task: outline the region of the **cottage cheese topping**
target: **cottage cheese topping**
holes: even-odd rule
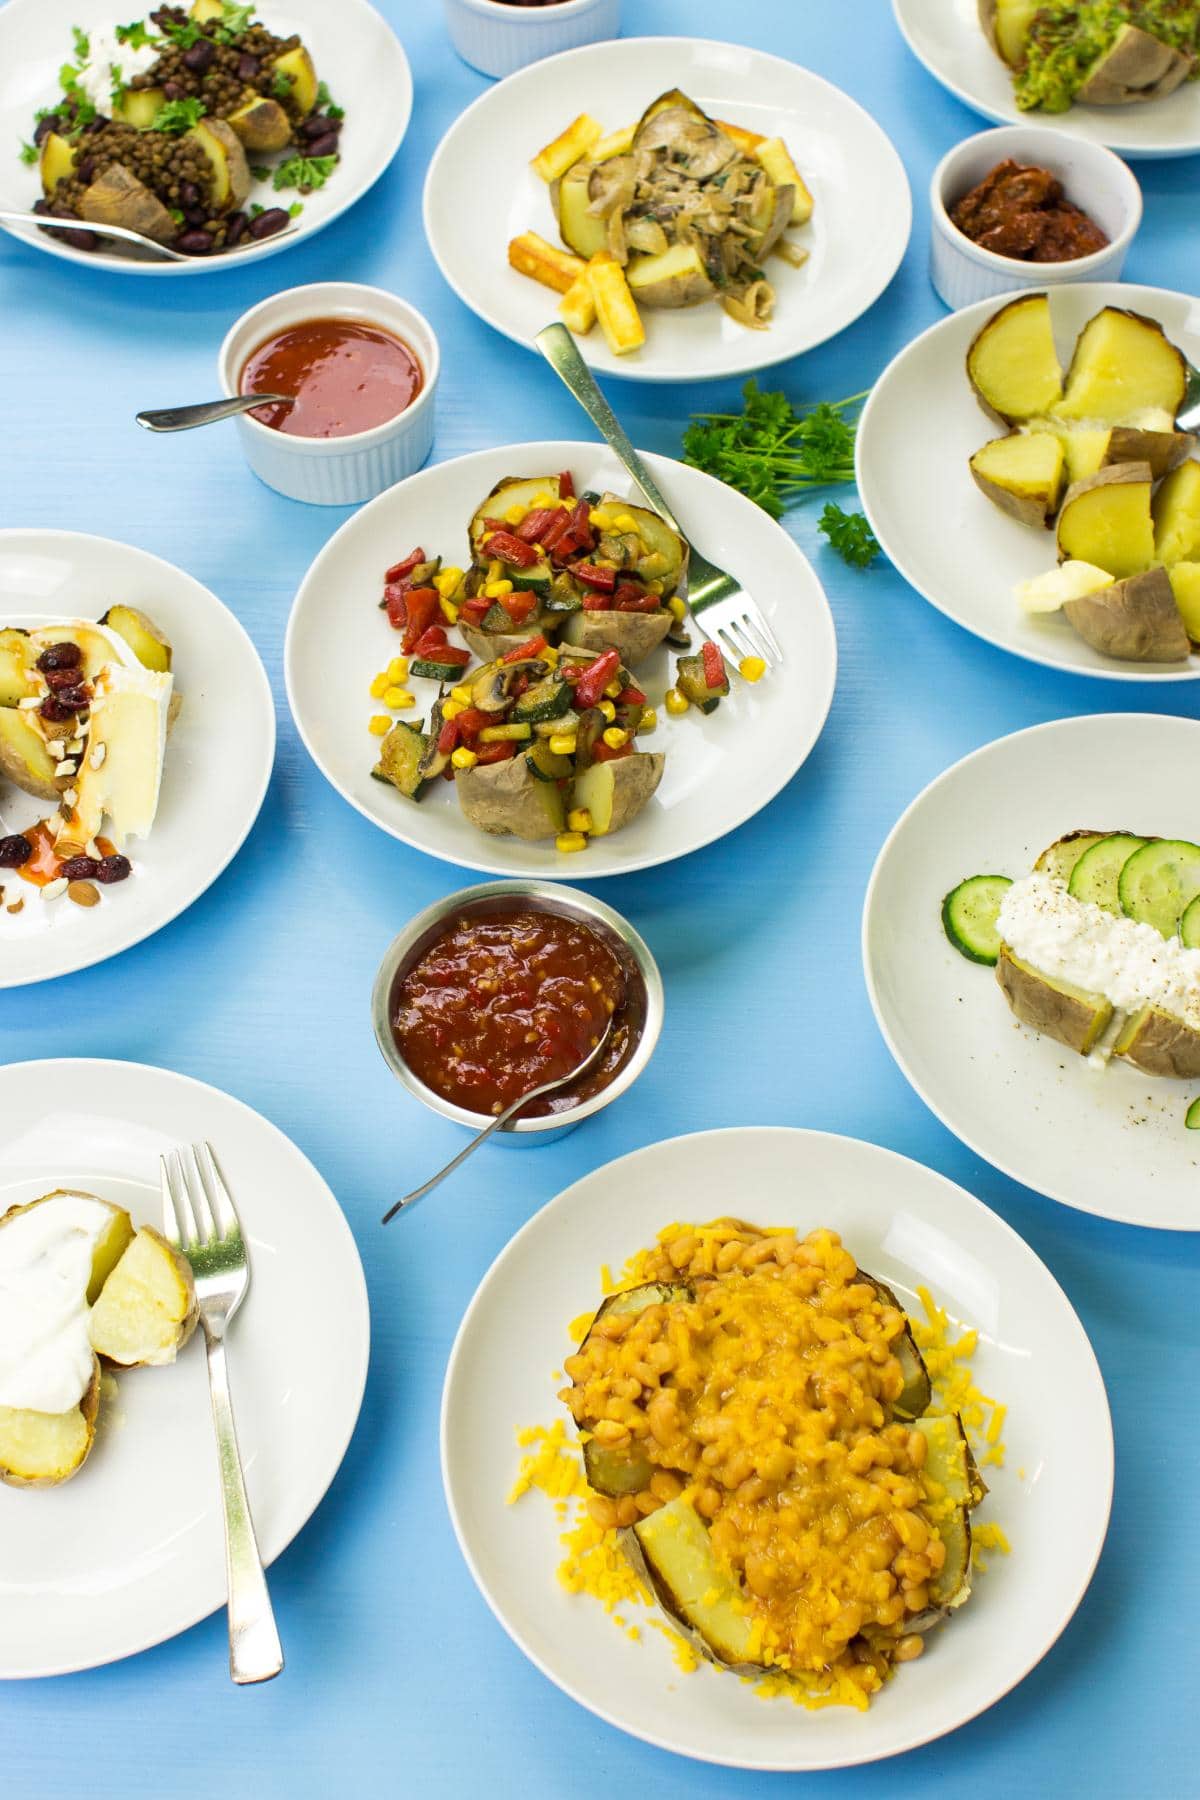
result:
[[[54,1414],[67,1413],[80,1402],[92,1376],[93,1354],[89,1339],[90,1308],[86,1298],[95,1247],[113,1219],[112,1210],[92,1196],[65,1192],[8,1222],[0,1232],[0,1405]]]
[[[136,49],[117,40],[115,23],[112,27],[93,28],[88,33],[88,61],[78,77],[78,86],[88,95],[102,115],[111,116],[114,88],[129,83],[133,77],[148,70],[157,59],[161,49],[157,44],[145,45]]]
[[[1005,893],[998,920],[1000,937],[1016,957],[1047,978],[1105,997],[1117,1008],[1128,1011],[1150,1003],[1200,1031],[1200,950],[1184,948],[1177,939],[1165,940],[1153,926],[1110,914],[1096,904],[1071,897],[1063,883],[1048,874],[1035,873],[1015,882]]]

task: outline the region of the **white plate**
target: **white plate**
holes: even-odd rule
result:
[[[558,296],[507,266],[509,239],[531,228],[553,243],[560,242],[547,187],[530,166],[530,159],[580,112],[590,112],[608,131],[633,121],[659,93],[678,86],[713,115],[785,141],[814,198],[814,219],[793,236],[812,253],[800,271],[773,257],[769,273],[778,301],[767,330],[747,330],[712,303],[674,312],[645,310],[647,343],[639,352],[614,357],[598,328],[577,342],[594,369],[634,380],[687,381],[744,374],[779,363],[834,336],[866,311],[887,285],[904,255],[911,226],[911,198],[901,159],[880,127],[846,94],[798,65],[746,47],[682,38],[625,38],[591,45],[538,62],[485,92],[449,129],[431,163],[425,187],[424,216],[428,242],[448,282],[471,309],[502,333],[530,348],[539,329],[557,317]]]
[[[485,872],[592,879],[658,865],[718,839],[768,804],[804,762],[822,730],[835,687],[836,647],[832,618],[819,580],[797,545],[759,507],[704,473],[643,451],[644,459],[683,526],[743,581],[763,610],[784,650],[784,663],[753,686],[733,676],[731,696],[707,719],[694,710],[671,720],[661,703],[673,665],[664,646],[634,673],[660,714],[658,730],[638,746],[667,753],[659,791],[635,822],[571,857],[557,853],[552,839],[533,843],[481,833],[465,821],[449,783],[437,783],[418,806],[369,774],[379,748],[366,723],[380,705],[368,699],[368,683],[398,650],[398,638],[378,606],[384,570],[417,545],[451,563],[465,563],[467,520],[496,481],[509,474],[534,476],[569,468],[579,492],[589,488],[630,495],[632,486],[611,452],[597,444],[554,440],[477,452],[421,472],[382,495],[344,524],[314,561],[294,601],[286,638],[285,665],[289,702],[300,734],[322,773],[355,808],[394,837],[449,862]],[[438,693],[433,683],[415,680],[419,711],[403,716],[419,722]]]
[[[240,1214],[251,1257],[251,1288],[229,1334],[229,1358],[240,1445],[260,1549],[268,1565],[283,1551],[315,1510],[342,1461],[358,1416],[368,1363],[369,1319],[364,1277],[350,1230],[328,1186],[294,1145],[260,1115],[217,1089],[165,1070],[120,1062],[65,1059],[12,1065],[0,1072],[0,1212],[60,1185],[81,1187],[129,1209],[136,1223],[161,1224],[157,1158],[174,1144],[211,1140]],[[226,1603],[222,1513],[201,1332],[173,1367],[120,1372],[116,1399],[103,1397],[97,1441],[84,1468],[61,1488],[23,1491],[0,1485],[0,1678],[54,1675],[108,1663],[169,1639]],[[324,1324],[320,1355],[313,1355],[314,1306]]]
[[[1119,681],[1170,682],[1200,679],[1200,655],[1176,665],[1126,661],[1105,656],[1084,642],[1061,614],[1030,616],[1022,612],[1012,592],[1016,583],[1056,566],[1055,533],[1031,528],[1004,514],[977,489],[968,467],[970,455],[1003,430],[983,413],[964,372],[966,351],[980,327],[1014,295],[980,301],[940,320],[902,350],[878,379],[860,418],[855,454],[861,504],[887,556],[909,584],[948,617],[991,644],[1038,664]],[[1187,295],[1121,283],[1080,283],[1049,290],[1056,344],[1065,367],[1081,327],[1105,305],[1130,308],[1160,321],[1170,339],[1195,363],[1200,362],[1200,303]]]
[[[1200,87],[1188,83],[1171,95],[1156,102],[1107,107],[1075,105],[1064,114],[1022,113],[1015,104],[1010,73],[988,44],[978,21],[977,0],[892,0],[897,23],[911,50],[938,82],[972,110],[1000,123],[1034,122],[1105,145],[1129,158],[1158,158],[1180,156],[1200,150]]]
[[[267,239],[232,253],[178,263],[142,260],[139,252],[79,252],[38,229],[20,226],[0,227],[25,243],[63,260],[125,274],[161,277],[192,276],[246,265],[297,245],[333,221],[365,194],[391,162],[405,135],[412,108],[412,78],[405,53],[393,30],[365,0],[261,0],[256,16],[278,37],[299,33],[312,53],[318,74],[347,115],[340,141],[341,162],[325,188],[303,196],[292,189],[276,195],[269,181],[253,184],[250,200],[268,208],[300,201],[304,209],[292,234]],[[71,28],[110,27],[115,21],[149,14],[151,0],[140,11],[112,0],[9,0],[0,10],[0,208],[28,211],[41,192],[36,170],[18,161],[19,143],[30,139],[35,112],[58,97],[57,70],[71,58]]]
[[[516,1235],[487,1273],[463,1321],[447,1369],[442,1415],[442,1468],[450,1515],[470,1571],[500,1623],[539,1669],[573,1698],[610,1723],[654,1745],[709,1762],[759,1770],[813,1770],[871,1762],[940,1737],[996,1702],[1046,1654],[1077,1608],[1100,1555],[1109,1516],[1113,1468],[1112,1430],[1103,1381],[1082,1326],[1052,1275],[1010,1227],[970,1195],[921,1165],[859,1140],[809,1131],[745,1128],[687,1136],[649,1147],[603,1167],[559,1195]],[[964,1613],[929,1637],[925,1656],[899,1673],[863,1715],[840,1707],[809,1713],[782,1699],[766,1703],[736,1677],[707,1668],[682,1678],[661,1635],[647,1630],[632,1644],[591,1598],[568,1596],[555,1580],[560,1526],[548,1501],[535,1491],[510,1508],[504,1501],[518,1462],[513,1428],[565,1418],[552,1375],[568,1349],[567,1322],[598,1302],[600,1264],[615,1267],[677,1217],[704,1221],[729,1212],[733,1196],[739,1214],[757,1223],[836,1227],[855,1256],[913,1305],[916,1284],[926,1284],[954,1318],[980,1328],[975,1366],[981,1388],[1008,1404],[1006,1468],[984,1470],[992,1491],[983,1516],[1000,1522],[1012,1542],[1012,1556],[993,1555]]]
[[[1186,1130],[1183,1115],[1200,1085],[1149,1077],[1118,1060],[1099,1071],[1052,1039],[1017,1024],[988,967],[971,964],[952,948],[941,926],[941,900],[959,881],[977,872],[1025,875],[1045,846],[1071,830],[1108,828],[1190,839],[1200,838],[1200,804],[1195,777],[1200,751],[1200,723],[1161,715],[1113,714],[1059,720],[999,739],[952,766],[911,803],[882,848],[866,895],[862,951],[870,999],[887,1044],[912,1086],[951,1131],[998,1168],[1029,1187],[1082,1211],[1147,1227],[1200,1229],[1200,1132]]]
[[[134,872],[123,883],[102,889],[101,904],[86,910],[61,897],[48,903],[12,870],[0,870],[6,904],[23,897],[26,906],[16,916],[0,910],[0,988],[16,987],[90,966],[138,942],[174,918],[202,894],[240,848],[260,809],[271,771],[276,736],[273,703],[265,671],[243,626],[213,594],[179,569],[144,551],[98,537],[61,530],[0,530],[0,625],[30,626],[66,617],[99,618],[111,604],[124,603],[142,610],[163,627],[173,647],[173,668],[183,703],[168,743],[158,814],[150,837],[127,846]],[[18,831],[46,816],[48,807],[0,779],[0,833]]]

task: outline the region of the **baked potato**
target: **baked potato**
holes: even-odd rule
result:
[[[562,792],[555,782],[542,780],[534,775],[520,752],[511,759],[457,771],[454,782],[462,812],[470,824],[491,835],[512,835],[528,842],[557,836],[564,829],[565,809]]]
[[[978,13],[981,26],[993,50],[1011,68],[1018,68],[1023,60],[1025,42],[1032,20],[1043,4],[1045,0],[978,0]]]
[[[1064,486],[1065,463],[1063,442],[1057,435],[1048,431],[1011,432],[986,444],[970,458],[970,469],[977,486],[995,505],[1025,525],[1046,528],[1051,527]]]
[[[127,87],[122,90],[113,104],[112,118],[141,130],[151,128],[158,113],[167,102],[167,96],[162,88],[135,89]]]
[[[100,1363],[94,1356],[91,1379],[77,1407],[66,1414],[49,1414],[26,1409],[0,1406],[0,1483],[16,1487],[33,1488],[60,1485],[75,1475],[85,1462],[93,1445],[100,1398]]]
[[[1094,564],[1119,579],[1147,570],[1155,560],[1154,524],[1151,509],[1152,475],[1149,463],[1114,464],[1071,486],[1062,505],[1057,522],[1057,544],[1060,561],[1070,559]]]
[[[649,802],[661,781],[665,760],[664,754],[635,752],[615,760],[596,762],[576,775],[572,799],[572,807],[586,809],[591,817],[590,836],[597,837],[618,830],[633,821]]]
[[[967,348],[966,365],[968,380],[984,412],[1001,424],[1008,426],[1056,412],[1063,393],[1061,367],[1054,341],[1048,295],[1035,293],[1009,301],[986,321]]]
[[[1047,409],[1063,420],[1079,419],[1117,425],[1129,422],[1144,409],[1164,413],[1173,421],[1187,393],[1188,365],[1181,352],[1167,338],[1159,322],[1130,310],[1107,306],[1085,325],[1076,342],[1061,399]]]
[[[1087,594],[1066,599],[1062,612],[1082,639],[1105,655],[1128,660],[1161,663],[1183,661],[1190,653],[1189,638],[1166,571],[1155,567]]]
[[[164,673],[170,671],[172,666],[172,646],[159,627],[140,610],[117,604],[106,611],[99,623],[114,632],[126,643],[143,666],[155,672]]]
[[[1068,833],[1056,840],[1041,853],[1033,865],[1035,872],[1047,873],[1066,885],[1075,866],[1086,851],[1112,834],[1108,832],[1098,832],[1085,829],[1079,829]]]
[[[458,628],[461,636],[474,655],[486,664],[497,658],[502,658],[531,640],[538,633],[525,630],[506,632],[495,632],[460,624]]]
[[[1188,635],[1193,643],[1200,644],[1200,561],[1183,561],[1175,564],[1168,572],[1175,600]]]
[[[646,659],[666,637],[673,623],[673,616],[666,607],[650,613],[582,610],[568,615],[563,637],[565,643],[599,654],[612,647],[616,648],[625,667],[634,668]]]
[[[29,632],[20,628],[0,628],[0,707],[16,707],[21,700],[38,690],[38,679],[34,666],[37,653],[32,644]]]
[[[1113,1052],[1150,1076],[1195,1080],[1200,1078],[1200,1032],[1159,1008],[1148,1005],[1130,1016],[1116,1040]]]
[[[270,153],[283,149],[291,142],[292,124],[284,108],[274,99],[257,95],[228,114],[226,121],[246,150],[258,153]]]
[[[39,731],[27,721],[25,712],[14,707],[0,707],[0,775],[25,792],[41,800],[57,803],[60,791],[57,781],[57,764],[47,751],[45,739]]]
[[[658,309],[678,309],[702,303],[712,298],[716,291],[695,244],[675,244],[656,255],[639,255],[631,257],[626,268],[626,278],[631,293],[639,304]]]
[[[607,226],[603,218],[590,211],[592,177],[599,165],[585,157],[568,169],[550,188],[550,197],[564,244],[586,262],[594,255],[606,249],[608,244]]]
[[[306,118],[316,107],[319,89],[318,79],[311,55],[305,46],[301,44],[275,58],[272,66],[278,75],[285,77],[290,84],[290,95],[287,102],[289,112],[298,118]]]
[[[1015,956],[1007,946],[1002,945],[996,965],[996,979],[1016,1017],[1034,1030],[1049,1036],[1081,1055],[1089,1055],[1113,1018],[1113,1005],[1103,996],[1055,982]]]
[[[178,227],[170,212],[158,197],[121,163],[108,165],[84,191],[78,205],[78,216],[85,221],[103,225],[112,225],[132,230],[161,243],[169,243],[178,233]]]
[[[1152,506],[1155,556],[1166,565],[1200,559],[1200,462],[1190,460],[1182,463],[1163,481],[1154,497]]]
[[[140,1228],[101,1287],[89,1320],[89,1335],[93,1350],[107,1361],[120,1367],[157,1366],[173,1363],[195,1328],[199,1314],[192,1269],[186,1257],[150,1226]]]
[[[589,1485],[594,1492],[610,1497],[636,1493],[648,1487],[655,1466],[634,1438],[619,1446],[606,1445],[590,1435],[583,1446],[584,1469]],[[649,1283],[608,1296],[597,1311],[588,1332],[589,1337],[601,1317],[639,1313],[653,1305],[692,1299],[694,1290],[688,1283]],[[580,1346],[581,1351],[587,1340],[586,1335]]]
[[[1069,559],[1050,571],[1017,584],[1014,593],[1021,610],[1029,615],[1050,614],[1062,610],[1068,600],[1082,599],[1112,585],[1112,576],[1108,571],[1084,561]]]
[[[62,135],[50,131],[42,141],[38,160],[39,172],[44,195],[51,199],[58,183],[73,174],[76,158],[76,146]]]
[[[1091,70],[1076,96],[1082,103],[1099,106],[1114,106],[1162,98],[1170,94],[1188,78],[1195,65],[1195,57],[1178,50],[1134,24],[1128,23],[1121,27],[1109,48]]]
[[[233,130],[224,120],[214,117],[204,117],[186,135],[207,158],[211,168],[212,182],[209,203],[217,213],[239,209],[248,197],[252,185],[248,162],[241,141]]]

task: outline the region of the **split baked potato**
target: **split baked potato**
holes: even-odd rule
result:
[[[1185,9],[1165,23],[1163,36],[1156,35],[1157,18],[1134,0],[1102,8],[1085,0],[1051,9],[1041,0],[978,0],[978,20],[994,52],[1013,71],[1016,102],[1023,111],[1040,107],[1052,113],[1065,111],[1074,103],[1113,107],[1164,98],[1195,73],[1200,30],[1194,25],[1189,41]]]

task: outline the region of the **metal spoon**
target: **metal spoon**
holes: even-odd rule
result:
[[[256,393],[178,407],[138,412],[136,422],[152,432],[172,432],[186,430],[220,421],[266,405],[294,405],[298,396]]]
[[[129,228],[112,225],[103,225],[80,219],[71,219],[0,209],[0,222],[54,230],[89,231],[101,237],[116,239],[136,245],[167,261],[176,262],[193,262],[197,259]]]
[[[398,1201],[384,1214],[381,1222],[386,1225],[401,1209],[411,1206],[438,1185],[475,1151],[493,1132],[502,1127],[531,1101],[554,1092],[588,1073],[598,1061],[611,1035],[614,1015],[610,1015],[604,1030],[596,1044],[576,1067],[565,1074],[536,1087],[517,1099],[493,1119],[459,1154],[428,1181]]]
[[[1200,370],[1188,364],[1188,383],[1185,395],[1183,408],[1177,416],[1175,422],[1175,429],[1182,432],[1200,431]]]

